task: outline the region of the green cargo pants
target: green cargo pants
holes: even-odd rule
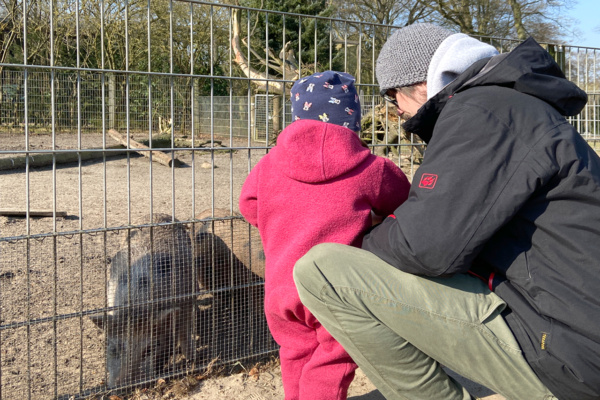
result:
[[[480,279],[461,274],[446,278],[427,278],[405,273],[389,265],[371,253],[364,250],[337,244],[321,244],[312,249],[295,264],[294,278],[302,301],[325,327],[343,346],[383,395],[388,399],[457,400],[471,399],[470,395],[461,385],[446,374],[441,365],[512,400],[532,400],[555,399],[547,388],[541,383],[524,358],[517,342],[500,313],[506,306],[503,300],[489,290]]]

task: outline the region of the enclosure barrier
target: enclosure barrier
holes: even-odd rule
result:
[[[262,10],[199,1],[91,2],[78,9],[79,2],[33,2],[18,0],[10,10],[0,4],[0,16],[10,15],[5,45],[10,51],[0,65],[0,399],[68,399],[123,392],[154,383],[159,378],[176,378],[218,364],[230,364],[276,353],[277,347],[269,334],[262,310],[265,261],[258,232],[238,214],[238,196],[247,173],[276,142],[278,133],[291,122],[288,92],[294,79],[324,69],[347,71],[356,77],[363,115],[361,136],[375,153],[392,159],[412,178],[425,148],[419,138],[401,131],[396,113],[379,96],[373,68],[379,49],[394,27],[333,18]],[[569,120],[595,148],[599,137],[598,49],[543,43],[559,63],[567,77],[589,93],[589,102],[581,114]],[[511,50],[519,41],[481,37],[503,52]]]

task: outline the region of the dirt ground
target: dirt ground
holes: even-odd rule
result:
[[[197,385],[185,399],[190,400],[214,400],[218,399],[229,400],[270,400],[283,399],[284,395],[279,368],[271,365],[267,370],[245,371],[230,376],[204,380]],[[384,400],[385,398],[359,368],[348,392],[348,400]],[[485,400],[506,400],[503,396],[496,394],[484,387],[448,371],[450,375],[463,384],[471,394]]]
[[[105,163],[99,158],[82,162],[81,167],[76,163],[58,165],[54,174],[51,167],[31,168],[28,177],[22,169],[1,171],[0,204],[1,209],[14,208],[24,210],[28,202],[31,210],[40,209],[51,210],[55,198],[57,211],[67,213],[68,217],[57,221],[56,232],[127,225],[130,220],[150,212],[173,213],[178,220],[192,219],[195,214],[211,207],[237,210],[237,200],[241,186],[250,168],[265,154],[265,150],[235,150],[231,153],[222,151],[209,152],[209,145],[195,152],[178,150],[175,155],[183,164],[180,168],[170,168],[134,153],[129,158],[124,156],[109,157]],[[103,148],[101,135],[87,134],[78,139],[76,135],[60,134],[54,139],[56,150],[61,151],[80,147],[82,150]],[[1,150],[6,151],[24,150],[25,144],[22,136],[0,134]],[[37,151],[52,149],[52,137],[48,135],[32,135],[29,140],[29,149]],[[30,234],[47,232],[48,219],[31,220]],[[228,139],[219,139],[224,146],[248,146],[248,140],[236,140],[230,144]],[[26,233],[14,226],[9,229],[0,228],[3,236]],[[119,144],[108,136],[106,142],[107,146]],[[133,136],[138,140],[149,139],[143,134]],[[3,159],[14,155],[0,154]],[[264,143],[252,143],[257,146],[264,146]],[[207,141],[206,136],[199,141]]]
[[[33,398],[40,399],[67,396],[103,386],[105,377],[104,334],[86,316],[90,311],[103,309],[107,305],[106,282],[110,261],[122,246],[130,223],[151,223],[149,212],[171,214],[180,221],[191,221],[204,210],[225,209],[229,215],[236,213],[240,189],[249,169],[265,154],[265,150],[245,150],[224,151],[219,149],[213,152],[178,150],[175,155],[182,163],[181,167],[173,168],[154,162],[136,153],[60,165],[30,168],[27,174],[24,169],[9,169],[0,171],[0,231],[0,326],[0,367],[1,399]],[[80,136],[60,134],[53,139],[50,135],[30,135],[29,150],[56,150],[102,148],[102,136],[89,134]],[[260,248],[260,238],[242,220],[236,220],[230,224],[216,224],[214,229],[231,236],[232,248],[240,241],[253,242],[252,257]],[[1,151],[24,151],[24,136],[0,134]],[[65,217],[23,217],[5,214],[7,210],[25,211],[29,205],[29,211],[50,210],[67,213]],[[261,333],[257,346],[263,350],[273,349],[262,320],[252,322]],[[223,351],[230,360],[246,356],[250,349],[236,349],[236,343],[229,341]],[[198,333],[203,347],[214,341],[208,328],[200,326]],[[248,140],[230,143],[226,137],[221,143],[226,146],[248,147]],[[196,365],[208,363],[207,356],[199,353]],[[204,224],[186,223],[186,227],[190,232]],[[2,153],[0,158],[13,158],[24,154]],[[261,264],[254,262],[253,271],[260,274]],[[118,144],[107,137],[106,146]],[[135,139],[142,140],[148,136],[138,135]]]

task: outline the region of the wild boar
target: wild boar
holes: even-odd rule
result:
[[[109,312],[101,316],[92,316],[92,321],[107,334],[106,359],[109,387],[120,386],[152,379],[162,373],[169,364],[175,362],[177,343],[186,359],[190,359],[195,349],[192,325],[195,302],[194,295],[198,288],[193,271],[192,247],[189,234],[183,225],[173,224],[132,229],[116,255],[112,258],[107,286]],[[171,216],[163,214],[153,214],[153,223],[173,223]],[[148,218],[138,224],[149,223]]]

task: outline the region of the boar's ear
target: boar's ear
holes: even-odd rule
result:
[[[126,267],[128,260],[128,254],[126,249],[123,249],[118,251],[116,255],[111,259],[111,264],[116,266],[117,265],[125,265]],[[111,278],[116,279],[116,276]]]
[[[98,328],[103,329],[107,324],[107,318],[108,318],[106,314],[93,314],[95,315],[90,315],[90,318],[92,321]]]
[[[209,232],[210,226],[210,222],[203,222],[201,223],[196,225],[198,234],[197,235],[196,234],[197,238],[199,233],[204,233]],[[199,229],[198,227],[199,225]]]
[[[155,322],[156,324],[161,325],[168,322],[171,317],[176,318],[181,308],[177,307],[173,307],[165,310],[162,310],[159,315]]]

